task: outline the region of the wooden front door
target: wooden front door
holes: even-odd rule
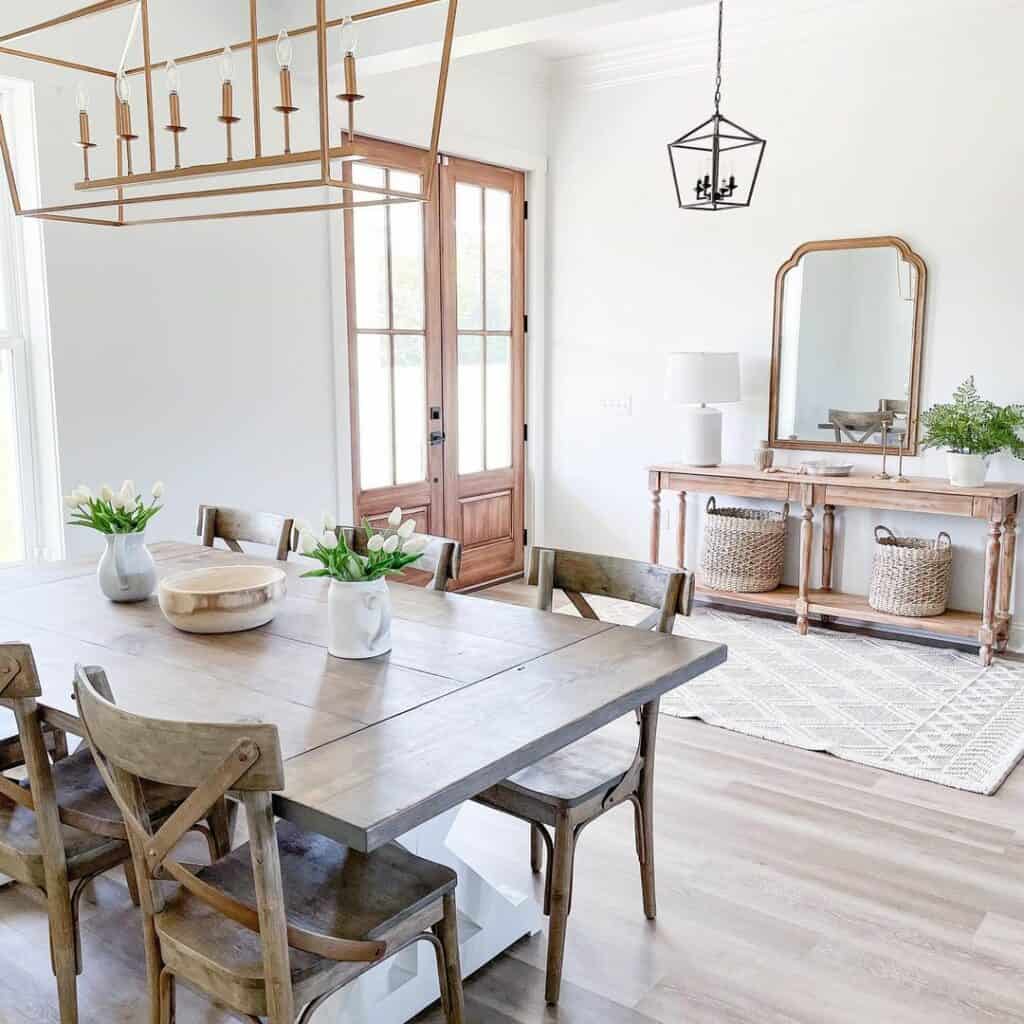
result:
[[[416,519],[418,530],[461,540],[464,550],[460,589],[513,575],[523,569],[525,442],[524,356],[525,338],[525,179],[521,173],[454,159],[444,159],[433,202],[345,212],[345,237],[355,516],[379,525],[396,504]],[[370,141],[370,160],[345,166],[345,173],[358,183],[418,192],[424,152],[413,148]]]

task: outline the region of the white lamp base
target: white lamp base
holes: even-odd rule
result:
[[[683,464],[699,467],[712,467],[720,465],[722,456],[722,414],[720,410],[705,406],[686,408],[681,412],[680,421],[684,438],[682,460]]]

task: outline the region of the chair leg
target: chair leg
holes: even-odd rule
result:
[[[534,874],[539,874],[542,869],[543,862],[542,857],[543,840],[539,832],[539,826],[532,823],[530,827],[531,843],[531,868]]]
[[[71,905],[70,893],[66,890],[58,893],[47,892],[52,966],[56,981],[61,1024],[78,1024],[77,988],[78,960],[76,949],[76,934]]]
[[[443,898],[444,915],[442,921],[434,927],[434,931],[442,946],[444,954],[445,977],[439,981],[442,992],[447,988],[446,1024],[464,1024],[465,1016],[457,921],[457,911],[454,893],[448,893]]]
[[[549,873],[551,886],[546,988],[545,998],[549,1005],[557,1005],[560,994],[566,934],[570,907],[575,846],[575,832],[568,819],[561,816],[555,827],[554,853]]]
[[[160,1015],[160,1024],[175,1024],[176,1018],[176,989],[175,976],[165,967],[160,976],[159,985]]]
[[[123,871],[130,898],[134,906],[140,907],[140,897],[137,879],[133,863],[131,860],[124,862]]]
[[[648,920],[655,920],[657,913],[654,855],[653,814],[653,793],[650,786],[642,786],[640,794],[633,799],[635,810],[636,847],[640,868],[644,913]]]

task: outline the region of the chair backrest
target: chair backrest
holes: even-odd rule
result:
[[[640,623],[645,629],[654,626],[661,632],[671,633],[676,615],[690,615],[693,604],[695,577],[688,571],[632,560],[560,549],[533,547],[527,581],[538,588],[537,606],[542,610],[551,611],[553,590],[562,590],[583,617],[593,619],[600,618],[583,595],[607,597],[657,609],[657,613]]]
[[[289,946],[333,960],[348,962],[374,962],[384,955],[384,946],[374,942],[353,942],[291,926],[286,919],[271,792],[284,789],[284,770],[277,728],[271,724],[198,723],[155,719],[127,712],[111,702],[104,672],[101,668],[76,666],[74,689],[85,732],[99,771],[123,815],[139,881],[143,911],[149,918],[163,910],[163,898],[155,880],[171,878],[216,911],[261,936],[267,994],[272,1019],[293,1019],[281,1007],[293,1008],[288,951]],[[245,807],[252,859],[255,907],[209,885],[170,856],[176,844],[229,790],[237,794]],[[181,787],[192,792],[154,833],[146,813],[141,784],[143,778]]]
[[[234,508],[200,505],[197,520],[197,534],[201,539],[204,546],[213,547],[215,539],[220,538],[233,552],[244,553],[240,541],[264,545],[274,548],[276,558],[284,562],[288,557],[293,526],[293,518],[271,513],[256,513]]]

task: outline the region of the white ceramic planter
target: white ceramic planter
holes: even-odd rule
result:
[[[977,487],[984,483],[987,475],[988,459],[982,455],[947,452],[947,466],[950,483],[954,486],[965,487]]]
[[[384,654],[391,650],[391,623],[392,619],[391,598],[385,578],[369,582],[351,582],[331,581],[328,597],[328,649],[332,656],[348,659],[366,659]]]
[[[105,535],[106,547],[96,570],[101,590],[111,601],[128,603],[146,600],[155,590],[157,579],[154,561],[145,544],[145,532]]]

